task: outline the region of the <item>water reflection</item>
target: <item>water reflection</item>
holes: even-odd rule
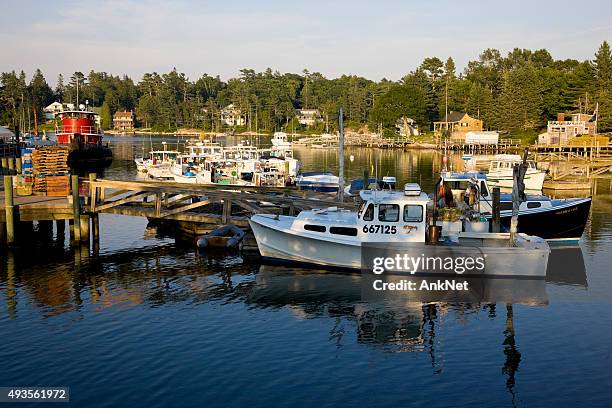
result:
[[[318,319],[326,326],[328,343],[339,350],[352,342],[387,353],[417,353],[425,356],[435,375],[445,371],[445,354],[450,346],[446,344],[448,321],[455,321],[462,325],[476,322],[483,313],[489,319],[505,318],[497,342],[489,343],[503,357],[499,368],[513,402],[517,400],[516,373],[524,362],[515,323],[521,318],[515,315],[515,305],[522,304],[531,307],[547,307],[549,303],[546,284],[587,286],[584,262],[580,248],[562,248],[551,254],[551,266],[546,280],[468,278],[470,291],[463,293],[424,291],[413,293],[387,292],[375,299],[364,298],[364,278],[358,274],[344,274],[258,264],[239,255],[206,255],[169,245],[124,251],[81,259],[79,266],[70,251],[55,255],[52,268],[37,265],[37,261],[23,253],[9,253],[0,264],[0,284],[5,298],[6,312],[9,319],[47,319],[52,325],[59,316],[64,315],[75,324],[93,314],[129,315],[129,310],[140,307],[143,311],[171,307],[197,309],[202,306],[213,304],[225,305],[232,304],[242,305],[255,313],[265,313],[271,310],[287,310],[295,320]],[[567,259],[573,259],[573,265],[567,268]],[[498,308],[506,309],[500,315]]]

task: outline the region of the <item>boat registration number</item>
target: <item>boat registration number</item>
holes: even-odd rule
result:
[[[384,234],[396,234],[397,232],[396,226],[375,224],[371,224],[373,225],[365,225],[362,229],[364,233],[375,234],[379,233]]]

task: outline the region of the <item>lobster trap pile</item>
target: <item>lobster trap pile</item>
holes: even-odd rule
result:
[[[33,174],[33,192],[37,194],[45,194],[48,196],[64,196],[69,195],[70,189],[70,183],[68,161],[69,150],[67,147],[55,146],[45,146],[34,149],[31,153]]]

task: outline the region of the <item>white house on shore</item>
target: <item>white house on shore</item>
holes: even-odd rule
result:
[[[404,137],[417,136],[419,135],[418,127],[413,119],[406,117],[402,117],[397,120],[395,125],[400,135]]]
[[[234,106],[234,104],[230,104],[221,110],[221,121],[225,124],[231,126],[245,126],[246,122],[245,118],[240,109]]]
[[[74,110],[74,104],[70,103],[65,103],[63,104],[57,101],[52,103],[43,109],[44,115],[45,115],[45,119],[49,120],[53,120],[56,114],[66,110]]]
[[[320,111],[317,109],[299,109],[298,112],[298,120],[300,124],[308,126],[312,126],[321,121],[322,117]]]
[[[569,142],[571,139],[580,135],[595,135],[597,132],[597,109],[591,114],[575,113],[571,115],[571,120],[565,120],[565,113],[558,113],[556,121],[548,121],[547,131],[538,136],[538,144],[543,145],[563,145]]]

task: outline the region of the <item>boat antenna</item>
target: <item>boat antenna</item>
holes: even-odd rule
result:
[[[344,197],[344,144],[343,114],[343,110],[340,106],[339,115],[339,150],[338,154],[339,156],[339,179],[338,200],[342,202]]]

